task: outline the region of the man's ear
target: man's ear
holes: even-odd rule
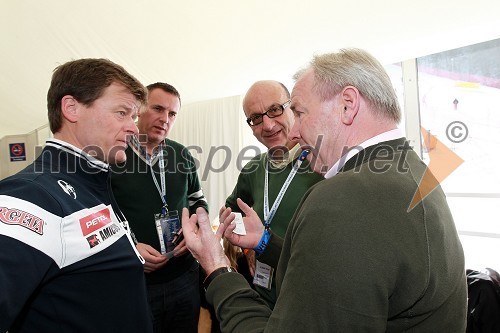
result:
[[[66,95],[62,97],[61,102],[61,106],[62,116],[67,120],[72,123],[74,123],[78,120],[79,114],[79,109],[80,105],[76,99],[72,96],[70,95]]]
[[[341,98],[340,100],[343,104],[342,117],[341,116],[342,122],[346,125],[351,125],[358,113],[360,105],[360,94],[356,87],[350,86],[346,86],[340,94]]]

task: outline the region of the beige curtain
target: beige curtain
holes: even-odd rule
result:
[[[232,191],[235,185],[241,168],[247,163],[249,159],[257,154],[265,151],[265,147],[254,138],[251,130],[246,123],[246,118],[242,109],[242,95],[228,97],[189,104],[182,106],[175,124],[169,137],[187,147],[195,159],[199,161],[198,175],[202,183],[203,189],[209,205],[210,215],[211,220],[217,217],[219,209],[224,203],[226,198]]]

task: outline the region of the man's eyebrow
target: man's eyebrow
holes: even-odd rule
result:
[[[160,104],[152,104],[151,107],[163,110],[167,109],[166,108]]]
[[[138,110],[138,106],[136,105],[131,106],[126,104],[121,104],[117,106],[119,107],[117,108],[122,108],[126,111],[130,113],[135,111]]]

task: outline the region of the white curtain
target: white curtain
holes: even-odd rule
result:
[[[182,106],[173,129],[168,137],[188,147],[194,158],[200,162],[198,170],[198,174],[201,181],[204,193],[209,205],[211,221],[218,216],[218,212],[227,197],[232,191],[236,183],[241,167],[245,165],[249,159],[257,154],[265,151],[265,147],[259,143],[252,135],[252,131],[246,123],[246,118],[242,109],[242,95],[229,97],[189,104]]]

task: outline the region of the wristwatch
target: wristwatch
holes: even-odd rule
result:
[[[211,274],[207,276],[203,282],[203,286],[205,291],[206,292],[210,284],[216,277],[225,273],[234,272],[236,272],[236,269],[232,267],[220,267],[212,272]]]

